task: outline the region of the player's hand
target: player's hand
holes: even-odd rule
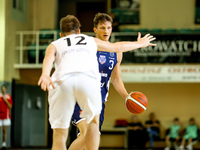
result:
[[[38,86],[41,86],[41,89],[45,91],[47,91],[45,90],[49,91],[49,89],[50,83],[54,89],[55,89],[55,88],[54,84],[49,76],[45,75],[42,74],[38,82]]]
[[[143,37],[141,39],[141,34],[142,33],[138,32],[138,36],[137,41],[143,45],[142,47],[152,46],[156,46],[156,44],[151,43],[152,40],[153,42],[156,38],[149,34],[147,34]]]

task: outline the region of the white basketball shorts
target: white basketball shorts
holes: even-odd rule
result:
[[[49,120],[52,129],[57,128],[69,128],[72,115],[74,111],[74,107],[76,102],[78,103],[82,110],[80,117],[86,119],[86,123],[90,123],[94,117],[95,116],[100,114],[102,105],[101,99],[100,86],[100,80],[94,78],[90,76],[86,75],[82,73],[76,73],[71,75],[60,84],[55,84],[55,89],[51,89],[49,92]]]
[[[11,121],[8,117],[8,119],[5,119],[1,120],[0,118],[0,126],[10,126],[11,125]]]

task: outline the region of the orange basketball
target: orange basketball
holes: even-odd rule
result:
[[[130,112],[134,114],[139,114],[143,112],[147,109],[148,103],[147,97],[144,94],[140,92],[131,92],[127,97],[125,102],[126,106],[126,107],[128,110]]]

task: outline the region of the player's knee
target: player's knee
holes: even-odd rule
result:
[[[77,124],[77,126],[80,132],[80,136],[81,135],[85,136],[87,128],[87,124],[86,124],[85,120],[82,121]]]
[[[92,124],[98,125],[98,121],[94,119],[89,123]]]
[[[91,123],[98,125],[99,125],[99,115],[97,115],[92,119]]]
[[[58,139],[66,141],[67,139],[68,133],[68,129],[53,129],[53,135],[54,139],[57,139],[58,137]]]

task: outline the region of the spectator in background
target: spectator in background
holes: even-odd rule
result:
[[[127,129],[128,127],[128,148],[145,148],[145,146],[148,136],[147,138],[147,133],[143,125],[141,124],[143,123],[139,120],[137,115],[135,115],[132,117],[132,121],[128,124]]]
[[[152,148],[155,140],[159,140],[160,138],[160,121],[156,119],[156,116],[154,112],[151,112],[149,116],[149,120],[146,121],[145,124],[147,132],[149,136],[150,143],[149,147]]]
[[[196,123],[194,118],[190,118],[189,123],[190,124],[186,127],[184,137],[183,135],[182,141],[180,146],[180,150],[183,150],[185,148],[185,144],[187,141],[187,146],[186,146],[188,150],[192,150],[193,148],[192,146],[197,142],[198,138],[198,130],[199,128],[197,124]]]
[[[174,118],[173,123],[170,128],[169,131],[169,135],[168,133],[165,139],[166,143],[166,147],[165,150],[170,150],[171,144],[171,142],[174,142],[174,146],[176,150],[178,149],[178,145],[177,147],[178,143],[176,143],[180,140],[180,136],[181,130],[182,129],[180,123],[179,118]]]
[[[0,130],[1,132],[1,127],[3,127],[3,137],[2,150],[5,149],[6,149],[6,145],[7,133],[7,126],[10,126],[11,124],[11,122],[10,118],[11,120],[10,110],[12,107],[12,99],[11,95],[7,94],[7,90],[5,85],[2,85],[1,88],[1,92],[3,93],[0,93]]]

